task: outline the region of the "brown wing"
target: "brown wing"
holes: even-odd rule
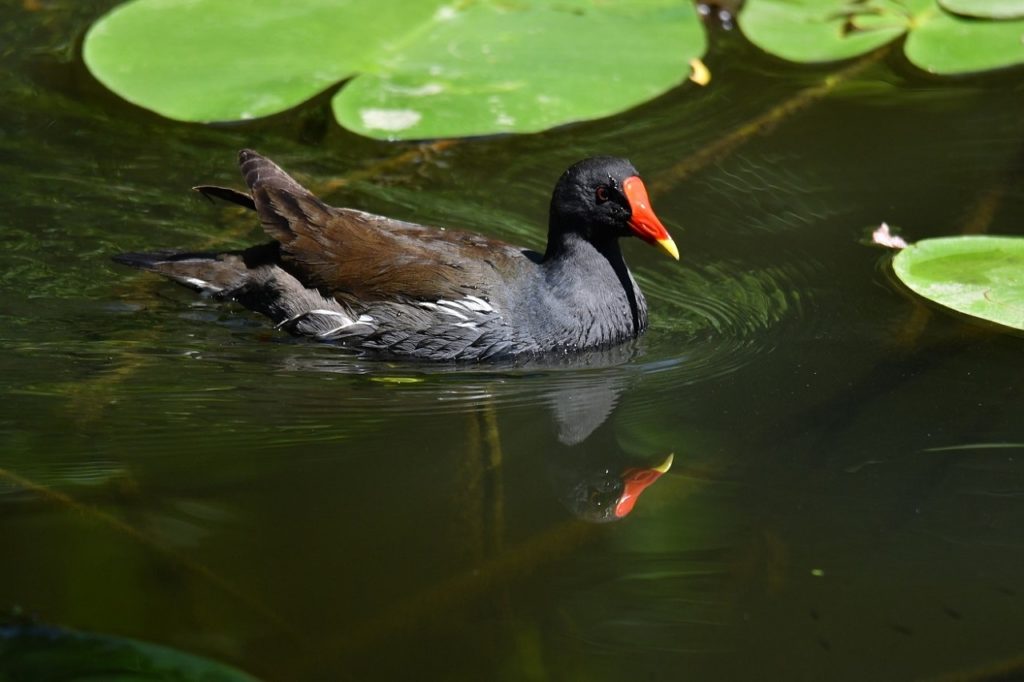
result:
[[[502,273],[511,274],[526,263],[522,249],[472,233],[427,227],[354,210],[331,207],[305,189],[272,162],[249,150],[242,150],[239,157],[242,173],[251,190],[256,209],[265,230],[281,244],[282,261],[301,282],[338,296],[370,300],[385,300],[406,297],[428,301],[484,294],[503,285]]]

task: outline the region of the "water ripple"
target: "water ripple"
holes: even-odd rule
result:
[[[809,274],[816,267],[809,261],[802,265],[783,264],[753,269],[738,263],[720,262],[686,270],[683,275],[672,278],[656,274],[643,277],[643,286],[654,313],[649,342],[651,353],[657,357],[671,356],[676,362],[670,367],[678,383],[687,383],[712,378],[735,371],[773,351],[785,334],[800,328],[804,333],[811,331]]]

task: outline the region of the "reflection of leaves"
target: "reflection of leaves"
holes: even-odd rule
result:
[[[1024,29],[1024,19],[1017,21],[968,19],[943,10],[935,0],[868,0],[852,3],[847,0],[748,0],[738,22],[750,41],[767,52],[787,60],[805,63],[823,62],[844,59],[866,53],[907,34],[904,50],[908,59],[922,70],[940,74],[955,74],[990,70],[1024,63],[1024,45],[1020,39]],[[1020,0],[988,0],[975,16],[1007,18],[1024,14],[1024,3]],[[944,0],[939,4],[960,6],[969,0]]]
[[[256,682],[255,678],[228,666],[169,648],[126,638],[78,632],[33,624],[0,625],[0,679],[13,681],[28,680],[35,682],[71,682],[91,680],[117,680],[125,682],[142,682],[151,681]]]
[[[893,265],[897,276],[913,291],[939,304],[969,315],[1018,329],[1024,330],[1024,239],[1011,237],[973,236],[961,236],[922,240],[901,251],[895,258]]]
[[[438,0],[379,0],[374,3],[256,0],[242,8],[232,0],[133,0],[111,11],[94,25],[85,39],[84,58],[93,75],[123,98],[171,118],[190,121],[234,120],[265,116],[289,109],[343,80],[352,79],[333,99],[334,114],[343,126],[369,137],[403,139],[536,131],[572,121],[608,116],[650,99],[687,80],[690,60],[703,54],[706,39],[692,4],[673,0],[643,0],[597,4],[576,0],[551,3],[541,0],[458,2],[446,4]]]

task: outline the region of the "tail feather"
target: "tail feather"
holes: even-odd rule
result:
[[[115,262],[160,274],[200,293],[218,298],[235,300],[251,310],[266,315],[291,333],[317,336],[321,338],[362,328],[359,314],[333,298],[324,296],[315,289],[307,288],[280,266],[279,244],[273,242],[241,251],[218,253],[177,253],[169,250],[144,253],[126,253],[113,256]]]
[[[145,253],[124,253],[113,256],[113,261],[129,266],[158,273],[201,293],[223,297],[230,297],[247,285],[262,266],[272,266],[278,262],[278,247],[275,242],[240,251],[216,253],[210,252],[189,252],[157,251]]]
[[[242,150],[239,154],[240,170],[252,194],[252,199],[265,231],[273,238],[285,244],[289,243],[296,235],[291,225],[301,222],[322,226],[330,215],[330,207],[298,183],[273,162],[251,150]]]
[[[177,252],[166,250],[141,253],[125,253],[113,256],[113,261],[132,267],[157,273],[198,292],[221,299],[231,299],[254,311],[266,315],[283,328],[296,334],[335,339],[347,335],[366,332],[368,323],[350,304],[324,294],[313,286],[308,287],[291,273],[282,256],[288,244],[299,235],[326,225],[335,211],[296,182],[274,163],[250,150],[243,150],[238,154],[241,170],[251,194],[216,186],[199,186],[194,188],[209,198],[218,198],[256,211],[265,230],[275,241],[240,251],[222,252]]]
[[[191,188],[195,191],[199,192],[208,199],[218,198],[228,202],[233,203],[251,210],[256,210],[255,202],[251,196],[243,192],[231,188],[209,185],[201,185]]]
[[[237,254],[184,253],[154,252],[152,253],[125,253],[113,257],[114,261],[125,265],[155,272],[165,276],[189,288],[208,295],[224,296],[244,285],[248,277],[248,270]]]

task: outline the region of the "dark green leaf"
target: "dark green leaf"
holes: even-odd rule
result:
[[[0,680],[43,682],[152,682],[257,682],[255,678],[228,666],[169,648],[126,638],[77,632],[48,626],[30,624],[0,625]]]

